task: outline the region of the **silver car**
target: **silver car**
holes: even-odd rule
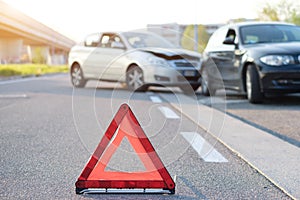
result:
[[[165,39],[153,33],[145,31],[137,32],[109,32],[92,34],[86,37],[84,42],[80,43],[72,48],[69,54],[69,62],[71,81],[74,87],[85,87],[87,80],[92,80],[111,81],[125,83],[130,90],[146,91],[149,86],[179,86],[183,91],[192,90],[197,90],[201,84],[201,76],[199,72],[201,61],[201,54],[180,48],[177,48]]]

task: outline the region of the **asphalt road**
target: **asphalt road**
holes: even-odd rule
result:
[[[184,115],[173,109],[160,95],[161,90],[156,90],[146,93],[131,93],[118,85],[103,83],[99,84],[89,83],[85,89],[72,89],[67,76],[61,76],[45,77],[7,82],[0,82],[0,125],[1,129],[0,138],[1,165],[0,176],[0,199],[7,199],[291,199],[285,193],[234,153]],[[119,194],[76,195],[74,185],[83,168],[102,137],[107,127],[120,105],[125,102],[129,104],[150,140],[172,177],[176,176],[176,195],[151,195],[141,194],[137,195]],[[139,160],[130,149],[129,143],[125,140],[108,164],[111,169],[125,171],[138,171],[144,169]],[[198,143],[189,142],[191,138],[199,138]],[[203,144],[202,148],[198,148],[201,142]]]
[[[197,94],[198,99],[204,104],[218,109],[229,114],[234,117],[271,134],[285,141],[298,147],[300,147],[300,124],[298,119],[300,118],[300,94],[271,95],[266,97],[262,104],[253,104],[249,103],[244,96],[232,91],[226,91],[226,95],[223,91],[218,91],[217,95],[212,99],[207,97],[202,96],[199,91]]]

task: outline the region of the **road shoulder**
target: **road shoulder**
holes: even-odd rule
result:
[[[243,122],[215,109],[203,105],[198,101],[184,95],[176,94],[176,98],[170,94],[160,94],[162,98],[169,102],[173,107],[196,123],[202,128],[210,133],[226,146],[238,155],[272,182],[293,198],[300,198],[300,193],[299,189],[300,181],[300,175],[298,171],[300,167],[300,149],[268,133]]]

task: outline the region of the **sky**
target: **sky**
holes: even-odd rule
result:
[[[105,0],[36,0],[4,0],[4,1],[25,14],[39,21],[76,41],[82,40],[87,34],[104,31],[125,31],[146,28],[147,24],[163,24],[167,23],[190,24],[213,24],[226,23],[229,19],[242,18],[252,19],[257,17],[258,11],[268,2],[273,4],[280,0]]]

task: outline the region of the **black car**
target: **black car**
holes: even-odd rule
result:
[[[202,80],[202,93],[205,95],[214,95],[217,89],[223,88],[228,89],[233,89],[247,94],[247,97],[251,103],[258,103],[262,101],[266,93],[289,93],[300,92],[300,27],[291,24],[275,22],[245,22],[226,25],[218,29],[211,37],[203,54],[204,60],[201,68]]]

